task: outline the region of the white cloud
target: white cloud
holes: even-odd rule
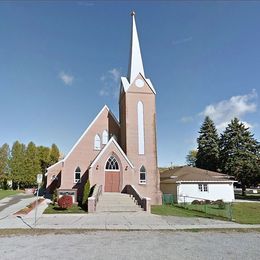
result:
[[[182,117],[180,121],[183,123],[189,123],[193,121],[194,120],[192,116],[186,116]]]
[[[255,112],[257,108],[257,104],[256,101],[257,97],[257,93],[255,89],[253,89],[251,93],[245,95],[237,96],[233,96],[228,100],[224,100],[219,102],[215,104],[208,105],[200,115],[204,116],[208,116],[215,122],[216,126],[216,128],[220,131],[222,131],[234,117],[241,119],[245,114]],[[245,121],[242,122],[248,127],[252,127],[252,125]]]
[[[121,74],[119,69],[115,68],[109,70],[99,78],[102,83],[101,89],[99,91],[99,95],[102,96],[110,96],[116,97],[118,96],[119,88],[119,84],[120,76]]]
[[[118,82],[120,78],[120,71],[118,69],[114,68],[113,69],[108,71],[109,72],[111,77],[114,82]]]
[[[72,85],[73,81],[74,81],[74,77],[71,75],[67,74],[62,71],[59,73],[59,77],[64,83],[64,84],[68,85]]]
[[[185,38],[174,40],[172,42],[173,45],[177,45],[192,41],[193,38],[191,37],[187,37]]]

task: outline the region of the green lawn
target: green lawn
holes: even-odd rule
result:
[[[0,190],[0,200],[11,195],[14,195],[22,192],[23,191],[15,190]]]
[[[233,215],[234,221],[243,224],[260,224],[260,203],[256,203],[250,202],[247,203],[245,202],[241,203],[234,203],[233,206]]]
[[[232,215],[233,221],[243,224],[260,224],[260,203],[234,203],[232,206]],[[176,206],[167,205],[164,205],[160,206],[152,206],[151,212],[154,214],[163,215],[173,216],[188,217],[204,217],[208,218],[219,219],[228,220],[228,218],[224,218],[220,216],[216,216],[207,214],[203,212],[201,212],[194,210],[181,208]]]
[[[167,205],[157,206],[159,205],[153,205],[151,208],[151,212],[152,214],[163,215],[171,216],[186,217],[202,217],[211,218],[215,218],[219,219],[219,217],[211,216],[208,215],[203,212],[196,211],[192,210],[190,210],[175,206]]]
[[[44,214],[68,214],[73,213],[77,214],[79,213],[86,214],[87,212],[82,209],[82,208],[75,204],[70,208],[66,209],[60,209],[58,205],[55,205],[55,206],[51,204],[49,204],[49,206],[45,209]]]

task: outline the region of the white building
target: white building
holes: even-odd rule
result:
[[[190,203],[195,200],[200,200],[198,201],[207,200],[213,201],[218,200],[222,200],[225,202],[230,202],[234,201],[234,190],[233,185],[235,181],[228,178],[231,177],[217,172],[200,169],[195,167],[184,166],[182,167],[176,167],[165,171],[161,173],[160,180],[160,187],[163,194],[173,194],[175,202],[181,203],[185,202]]]

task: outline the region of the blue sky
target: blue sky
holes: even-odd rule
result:
[[[6,142],[11,145],[16,140],[26,143],[32,140],[39,145],[50,145],[55,142],[65,155],[106,103],[118,117],[118,101],[119,77],[127,75],[129,53],[131,21],[130,12],[136,10],[136,19],[146,76],[152,80],[157,92],[157,131],[159,166],[166,166],[172,163],[177,165],[184,164],[188,151],[195,148],[199,129],[205,115],[210,115],[221,133],[229,119],[237,116],[250,127],[256,138],[260,141],[260,114],[259,105],[260,83],[260,2],[215,2],[209,1],[195,2],[115,2],[57,1],[53,2],[14,1],[0,3],[0,145]]]

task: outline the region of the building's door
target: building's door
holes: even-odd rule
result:
[[[105,192],[119,192],[120,180],[120,171],[105,171]]]

